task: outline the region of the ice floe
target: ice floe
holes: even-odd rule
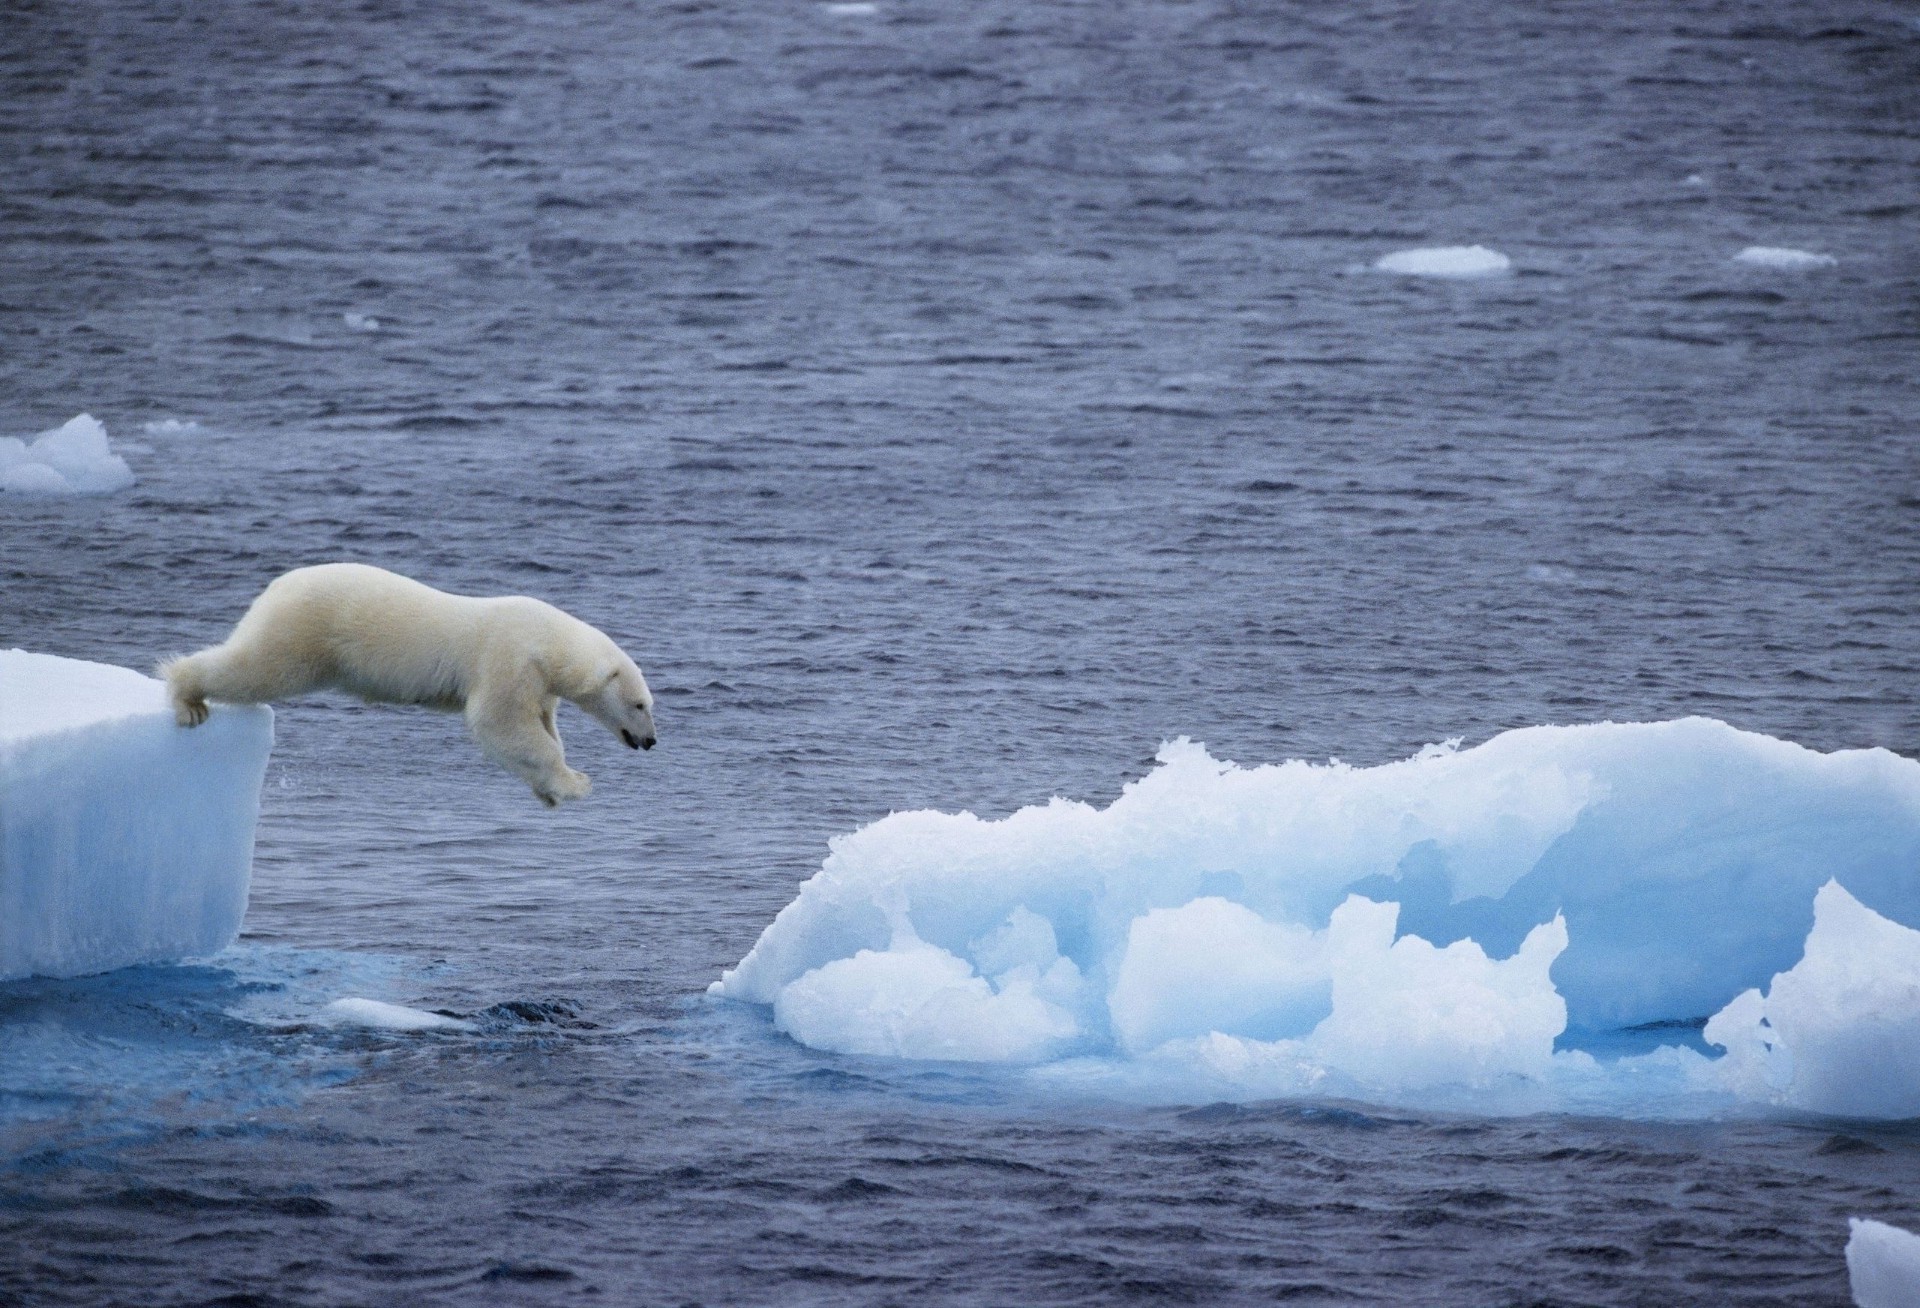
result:
[[[1838,261],[1833,256],[1792,248],[1751,246],[1745,248],[1733,257],[1735,262],[1764,268],[1799,271],[1834,266]]]
[[[777,1027],[812,1047],[871,1056],[1027,1064],[1058,1078],[1142,1084],[1171,1099],[1338,1092],[1397,1102],[1443,1102],[1439,1087],[1498,1092],[1517,1107],[1557,1101],[1626,1112],[1654,1096],[1885,1117],[1920,1115],[1920,871],[1920,764],[1880,749],[1823,754],[1703,718],[1666,723],[1524,728],[1463,751],[1441,745],[1379,768],[1297,762],[1242,769],[1182,740],[1106,809],[1059,799],[989,822],[965,813],[901,812],[832,842],[828,860],[712,993],[771,1006]]]
[[[110,493],[130,487],[136,479],[125,460],[113,453],[104,426],[88,414],[80,414],[59,427],[42,433],[30,441],[0,436],[0,491],[22,495],[55,496]]]
[[[129,669],[15,650],[0,650],[0,980],[30,975],[73,976],[139,963],[211,955],[236,936],[246,906],[260,787],[272,741],[272,712],[264,707],[217,706],[205,725],[189,730],[176,725],[162,683]]]
[[[1512,262],[1506,255],[1480,245],[1408,249],[1387,254],[1372,265],[1378,270],[1396,274],[1453,279],[1484,277],[1509,272]]]

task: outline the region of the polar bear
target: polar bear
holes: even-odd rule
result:
[[[461,711],[484,753],[526,781],[548,807],[588,794],[590,779],[567,765],[554,719],[558,699],[571,700],[634,749],[651,749],[656,741],[651,691],[637,665],[604,633],[544,602],[523,596],[481,598],[452,595],[374,566],[334,563],[295,569],[274,580],[252,604],[224,643],[160,665],[178,723],[189,728],[207,720],[209,699],[256,704],[325,688],[344,690],[374,701]]]

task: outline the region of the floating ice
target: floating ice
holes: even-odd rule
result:
[[[876,14],[878,10],[877,4],[862,0],[842,0],[836,3],[828,3],[823,6],[827,13],[838,16],[868,16]]]
[[[246,905],[259,792],[272,740],[272,713],[264,707],[217,707],[206,724],[190,731],[176,726],[162,683],[127,669],[16,650],[0,650],[0,980],[28,975],[73,976],[139,963],[206,955],[224,948],[236,936]]]
[[[343,324],[351,330],[368,333],[374,333],[381,330],[382,324],[378,318],[353,312],[347,312],[342,315]]]
[[[1850,1218],[1850,1237],[1845,1249],[1852,1297],[1857,1308],[1913,1308],[1920,1303],[1920,1235],[1873,1219]]]
[[[1920,764],[1880,749],[1824,754],[1701,718],[1668,723],[1520,729],[1468,750],[1432,746],[1407,761],[1371,768],[1293,763],[1240,769],[1183,740],[1162,748],[1158,766],[1105,810],[1058,799],[990,823],[965,813],[901,812],[832,842],[828,860],[712,992],[772,1006],[778,1027],[812,1047],[873,1056],[1043,1064],[1054,1074],[1152,1082],[1156,1094],[1182,1099],[1316,1092],[1429,1102],[1434,1088],[1544,1086],[1589,1106],[1620,1108],[1642,1087],[1830,1112],[1920,1115],[1920,1008],[1920,885]],[[1605,1063],[1578,1050],[1693,1043],[1709,1015],[1708,1036],[1732,1050],[1718,1061],[1679,1046]]]
[[[103,494],[131,487],[136,479],[124,459],[112,453],[104,426],[89,415],[82,413],[58,428],[40,434],[29,443],[13,437],[0,437],[0,492],[35,495]]]
[[[475,1029],[472,1022],[443,1014],[361,997],[348,997],[331,1002],[320,1011],[319,1020],[330,1025],[354,1026],[402,1032],[414,1032],[428,1030],[451,1030],[470,1031]]]
[[[1511,269],[1511,260],[1503,254],[1479,245],[1466,246],[1422,248],[1394,252],[1380,258],[1374,265],[1376,269],[1390,273],[1441,278],[1472,278],[1504,273]]]
[[[1752,246],[1744,249],[1734,256],[1734,261],[1751,265],[1781,270],[1805,270],[1836,265],[1838,261],[1832,256],[1792,248]]]
[[[187,419],[168,418],[143,423],[141,430],[147,435],[174,435],[198,431],[201,425],[195,420]]]

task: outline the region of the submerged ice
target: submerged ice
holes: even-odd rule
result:
[[[263,707],[218,707],[205,725],[190,731],[176,726],[163,683],[124,668],[15,650],[0,650],[0,980],[31,975],[74,976],[133,964],[208,955],[234,940],[246,907],[261,781],[272,742],[272,711]]]
[[[713,992],[771,1006],[777,1026],[805,1045],[859,1055],[1044,1065],[1046,1075],[1129,1080],[1176,1099],[1323,1092],[1425,1102],[1434,1088],[1533,1086],[1606,1107],[1648,1090],[1883,1118],[1920,1114],[1920,763],[1878,749],[1824,754],[1701,718],[1660,724],[1525,728],[1467,750],[1433,746],[1409,760],[1369,769],[1297,762],[1241,769],[1181,740],[1106,810],[1058,799],[996,821],[932,812],[898,813],[833,842],[827,861]]]

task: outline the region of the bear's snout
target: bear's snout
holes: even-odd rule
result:
[[[648,736],[640,741],[640,747],[644,750],[649,750],[655,746],[656,738],[652,736]]]
[[[622,728],[620,731],[620,735],[624,743],[631,749],[639,749],[641,743],[632,731]]]

